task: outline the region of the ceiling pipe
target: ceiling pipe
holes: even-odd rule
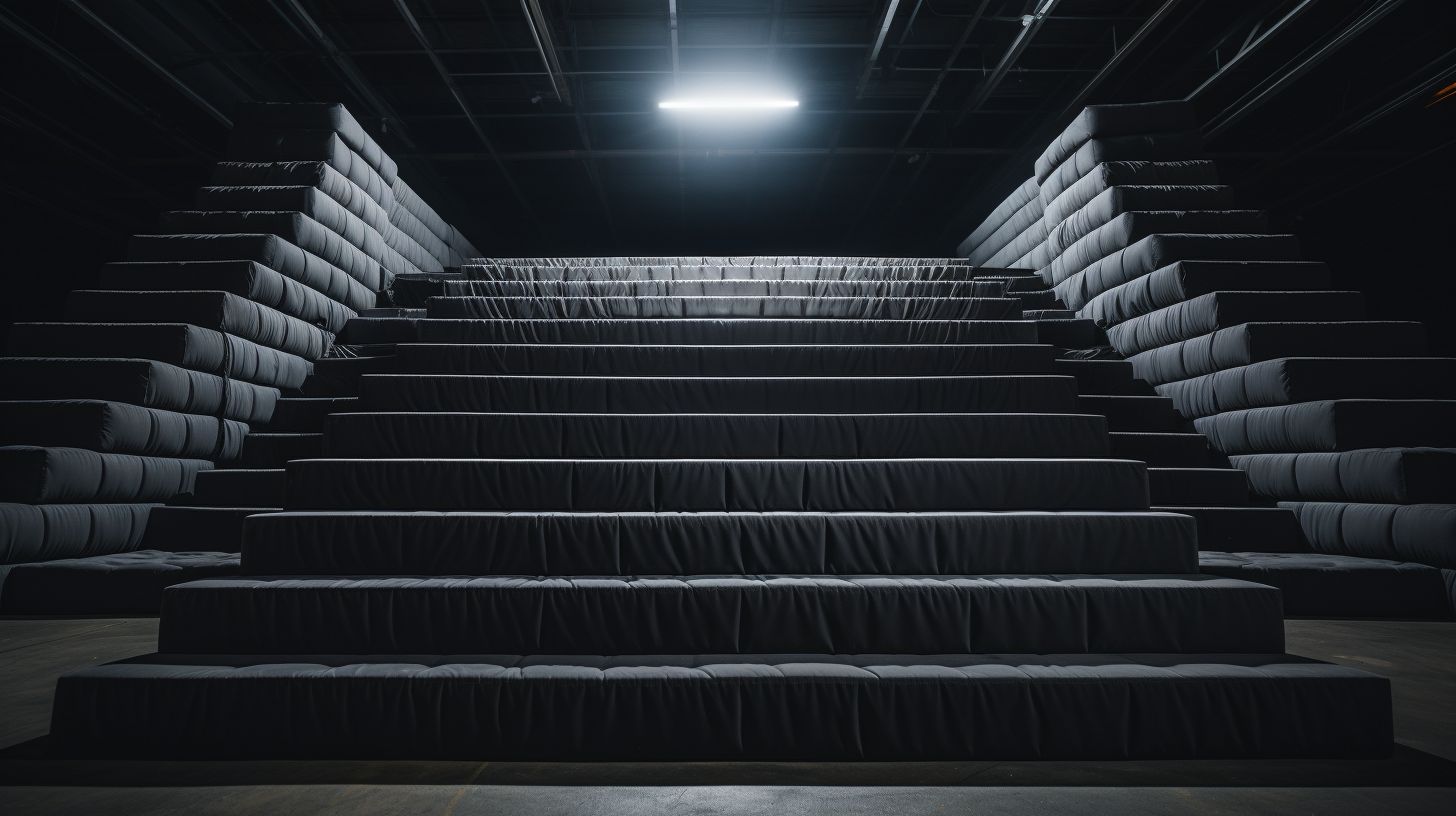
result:
[[[959,128],[966,118],[977,111],[990,98],[1012,67],[1024,52],[1061,0],[1041,0],[1032,14],[1022,18],[1023,26],[989,77],[977,85],[971,98],[950,126],[952,131]]]
[[[569,86],[566,81],[559,57],[551,35],[547,20],[537,0],[520,0],[520,5],[527,24],[551,83],[556,100],[570,106],[571,102],[571,94]]]
[[[1193,101],[1209,87],[1228,74],[1248,56],[1258,51],[1260,47],[1311,8],[1316,0],[1302,0],[1299,4],[1288,12],[1252,41],[1247,41],[1229,61],[1219,66],[1217,70],[1202,83],[1184,97],[1185,101]]]

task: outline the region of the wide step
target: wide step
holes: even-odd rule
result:
[[[467,319],[432,319],[412,322],[411,337],[423,342],[661,344],[888,344],[1037,342],[1037,324],[1022,320],[884,320],[755,318],[613,319],[525,319],[503,320]],[[384,326],[371,329],[367,336],[382,336]],[[344,331],[352,339],[352,329],[356,319]],[[403,337],[397,342],[411,342]]]
[[[940,297],[918,298],[813,297],[686,297],[664,296],[594,297],[445,297],[432,297],[427,301],[428,317],[447,319],[477,318],[486,319],[622,318],[633,319],[690,318],[831,318],[866,320],[949,320],[1012,319],[1020,315],[1023,300],[1012,298],[962,298]]]

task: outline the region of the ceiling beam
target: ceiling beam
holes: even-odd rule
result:
[[[1212,85],[1225,76],[1252,54],[1257,52],[1263,45],[1291,24],[1314,5],[1315,0],[1301,0],[1298,5],[1289,11],[1255,38],[1245,40],[1238,52],[1225,63],[1223,63],[1205,80],[1184,97],[1185,101],[1193,101]],[[1250,37],[1259,30],[1262,20],[1250,32]]]
[[[1184,0],[1167,0],[1115,51],[1112,56],[1069,102],[1055,118],[1059,121],[1078,113],[1095,91],[1122,63],[1127,55],[1134,51],[1150,34],[1172,15]]]
[[[951,124],[950,130],[958,129],[967,117],[977,112],[994,93],[1010,70],[1028,47],[1058,4],[1060,0],[1036,0],[1035,11],[1020,20],[1023,26],[990,75],[976,86],[971,97]]]
[[[552,39],[548,22],[539,5],[538,0],[520,0],[521,8],[531,34],[550,80],[556,99],[564,104],[571,105],[571,94],[570,89],[564,78],[561,64],[555,45]]]

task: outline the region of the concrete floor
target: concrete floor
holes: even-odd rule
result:
[[[0,814],[183,814],[241,813],[454,814],[779,814],[1044,813],[1048,810],[1128,814],[1179,812],[1360,813],[1456,813],[1456,623],[1356,621],[1289,621],[1289,652],[1366,668],[1393,679],[1398,749],[1393,759],[1374,762],[1235,761],[808,764],[777,763],[589,764],[430,762],[169,762],[69,760],[55,757],[45,739],[55,676],[75,668],[154,650],[156,619],[0,620]]]

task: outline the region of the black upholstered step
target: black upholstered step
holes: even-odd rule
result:
[[[1134,381],[1131,364],[1124,360],[1116,359],[1057,359],[1050,370],[1055,373],[1074,376],[1077,380],[1079,393],[1083,395],[1144,395],[1153,393]]]
[[[392,355],[384,356],[338,357],[323,358],[316,362],[314,373],[302,386],[301,391],[304,395],[312,397],[345,397],[358,395],[360,387],[360,378],[366,374],[384,373],[397,371],[396,361]]]
[[[303,212],[281,211],[180,210],[164,212],[159,220],[160,231],[167,234],[186,235],[214,235],[269,234],[275,235],[342,271],[371,291],[380,291],[386,281],[379,262],[341,235]]]
[[[763,414],[347,413],[329,417],[323,454],[335,458],[741,458],[745,459],[792,458],[1042,457],[1093,458],[1109,455],[1105,421],[1101,416],[1059,414]]]
[[[1254,492],[1265,497],[1297,500],[1405,504],[1456,502],[1456,448],[1379,448],[1332,452],[1266,454],[1249,454],[1230,457],[1232,464],[1245,471]]]
[[[233,464],[237,467],[254,469],[281,468],[290,460],[319,457],[323,448],[323,433],[280,433],[266,432],[249,434],[241,454]]]
[[[1279,588],[1282,594],[1285,614],[1289,616],[1384,617],[1448,620],[1452,615],[1451,601],[1440,570],[1423,564],[1317,553],[1205,552],[1200,554],[1200,570],[1206,574],[1251,581]]]
[[[249,427],[237,421],[98,400],[0,400],[0,443],[83,448],[101,452],[227,461],[237,456]]]
[[[1044,250],[1050,262],[1041,270],[1044,278],[1057,285],[1058,294],[1071,296],[1067,303],[1076,308],[1111,284],[1123,282],[1129,274],[1145,273],[1155,268],[1157,251],[1128,250],[1146,239],[1177,239],[1183,236],[1199,236],[1213,252],[1208,258],[1223,257],[1218,248],[1225,244],[1259,244],[1270,249],[1272,254],[1262,255],[1256,250],[1234,250],[1234,258],[1290,258],[1287,246],[1293,236],[1268,236],[1267,216],[1258,210],[1207,209],[1190,207],[1175,209],[1136,209],[1110,216],[1105,223],[1094,226],[1088,223],[1089,210],[1085,207],[1049,231]],[[1200,257],[1173,251],[1173,256]]]
[[[222,552],[240,552],[241,548],[243,520],[249,515],[279,509],[271,506],[249,507],[231,505],[225,506],[162,506],[154,509],[148,522],[146,533],[141,543],[143,549],[177,552],[215,551]]]
[[[1029,509],[1138,510],[1148,506],[1144,463],[1123,460],[949,459],[885,460],[357,460],[324,459],[289,462],[289,509],[551,510],[600,511],[667,510],[707,511],[842,510],[895,511]]]
[[[239,573],[239,556],[235,553],[205,552],[172,552],[157,550],[138,550],[128,552],[16,565],[5,578],[0,598],[0,611],[5,614],[50,615],[155,614],[160,610],[162,591],[166,587],[192,580],[233,576]]]
[[[192,503],[203,506],[222,507],[282,507],[286,488],[286,472],[283,468],[269,469],[257,468],[253,469],[238,468],[205,471],[199,474],[193,490]]]
[[[1079,318],[1067,319],[1061,318],[1035,320],[1033,324],[1039,341],[1061,348],[1075,349],[1088,348],[1106,344],[1106,338],[1102,330],[1091,321]]]
[[[417,342],[420,338],[418,324],[422,321],[418,318],[387,317],[381,318],[370,318],[356,317],[349,322],[338,336],[337,342],[341,344],[387,344]]]
[[[87,357],[120,356],[156,360],[189,369],[223,375],[239,380],[280,388],[297,388],[313,368],[308,360],[231,335],[182,323],[111,323],[18,323],[11,327],[7,348],[9,354],[42,357]]]
[[[707,318],[659,320],[619,318],[613,319],[503,320],[422,320],[413,325],[420,342],[435,342],[644,344],[651,345],[760,344],[1007,343],[1037,343],[1037,324],[1021,320],[925,321],[760,318],[720,319]],[[346,336],[355,337],[346,327]]]
[[[167,363],[144,359],[106,358],[0,357],[0,376],[7,398],[28,400],[47,399],[88,399],[112,401],[184,413],[213,415],[248,423],[265,421],[271,416],[279,394],[278,389],[224,378],[217,375],[190,370]]]
[[[1002,274],[977,276],[977,280],[1000,283],[1005,285],[1007,293],[1022,293],[1027,292],[1050,291],[1047,285],[1033,270],[1019,270],[1022,274],[1018,275]],[[1010,269],[1003,272],[1010,272]]]
[[[681,297],[665,296],[587,297],[432,297],[427,301],[428,317],[444,319],[574,319],[753,318],[816,318],[866,320],[945,320],[1012,319],[1020,316],[1020,300],[1008,298],[962,298],[934,297],[918,298],[706,296]]]
[[[1253,292],[1217,291],[1133,318],[1107,329],[1107,336],[1113,347],[1125,355],[1133,355],[1245,323],[1269,321],[1302,322],[1359,321],[1365,316],[1364,295],[1355,291]]]
[[[1168,265],[1098,295],[1081,308],[1081,315],[1110,326],[1147,313],[1216,291],[1299,291],[1327,289],[1331,281],[1328,269],[1323,262],[1297,261],[1221,261],[1183,260]]]
[[[231,654],[306,654],[329,648],[352,654],[581,654],[597,650],[612,654],[788,652],[825,654],[910,652],[922,654],[1004,652],[1019,648],[1034,652],[1281,652],[1285,641],[1278,590],[1249,583],[1191,576],[1044,576],[906,577],[755,576],[550,578],[517,577],[203,580],[171,588],[164,594],[159,652]]]
[[[1229,455],[1246,453],[1336,451],[1369,448],[1425,445],[1456,446],[1456,400],[1325,400],[1321,401],[1227,412],[1194,420],[1197,430],[1206,435],[1217,449]]]
[[[1186,514],[1197,520],[1199,549],[1224,551],[1243,548],[1266,553],[1308,552],[1309,548],[1300,529],[1297,518],[1289,511],[1282,508],[1229,506],[1158,506],[1159,511]]]
[[[221,291],[155,291],[133,292],[79,290],[71,293],[67,305],[67,317],[76,321],[139,323],[182,322],[235,335],[247,340],[311,360],[321,357],[333,339],[332,334],[274,309]]]
[[[1393,746],[1389,680],[1357,670],[1281,655],[784,655],[580,657],[541,656],[361,657],[312,655],[236,657],[152,655],[67,674],[58,683],[52,734],[67,750],[127,756],[220,757],[419,757],[485,759],[716,760],[1161,759],[1224,756],[1381,757]]]
[[[588,265],[581,263],[593,259],[538,259],[536,263],[525,264],[463,265],[462,270],[468,278],[494,280],[565,281],[594,281],[705,280],[740,279],[810,281],[969,281],[980,276],[979,268],[968,265],[931,264],[868,266],[855,264],[721,265],[648,263],[633,265],[616,264]]]
[[[357,410],[358,402],[357,397],[284,397],[277,403],[273,416],[264,428],[270,432],[307,433],[322,432],[326,418],[329,414]]]
[[[965,412],[1076,412],[1075,382],[1069,377],[1054,375],[1012,375],[916,377],[583,377],[504,375],[385,375],[362,376],[359,407],[367,411],[488,411],[517,412],[690,413],[696,412],[739,413],[820,412],[867,413],[943,412],[949,409]]]
[[[1201,468],[1214,465],[1214,458],[1205,437],[1198,433],[1148,432],[1124,432],[1111,432],[1110,437],[1112,455],[1121,458],[1141,460],[1153,467]]]
[[[538,296],[547,297],[737,296],[814,297],[955,297],[1003,297],[1008,290],[1006,281],[993,279],[928,281],[846,280],[824,281],[796,280],[775,280],[743,278],[706,280],[620,280],[616,281],[546,280],[449,280],[442,283],[441,294],[451,296],[502,297]]]
[[[110,263],[103,266],[98,288],[125,291],[177,291],[198,290],[223,291],[269,306],[286,314],[337,333],[355,314],[355,310],[254,260],[215,260],[210,261],[139,261]]]
[[[1399,399],[1450,399],[1456,396],[1456,358],[1295,357],[1265,361],[1157,386],[1158,393],[1170,398],[1185,417],[1201,417],[1232,410],[1342,398]]]
[[[0,446],[0,501],[39,504],[89,502],[160,502],[192,490],[196,473],[214,466],[209,460],[142,456],[96,452],[78,447]]]
[[[1419,504],[1407,505],[1335,502],[1280,502],[1279,506],[1295,512],[1312,549],[1324,553],[1411,561],[1456,571],[1456,504]]]
[[[1043,512],[955,513],[554,513],[290,512],[253,516],[244,527],[243,564],[250,575],[658,575],[713,574],[938,575],[1056,573],[1183,573],[1196,571],[1195,524],[1185,516],[1162,513],[1047,513]]]
[[[1110,428],[1117,431],[1176,432],[1183,430],[1186,424],[1173,408],[1173,403],[1165,397],[1132,395],[1083,395],[1078,398],[1079,408],[1090,413],[1098,413],[1107,417]]]
[[[1334,356],[1401,357],[1421,355],[1426,349],[1425,325],[1417,322],[1380,321],[1344,321],[1340,322],[1251,322],[1223,329],[1185,341],[1170,344],[1128,357],[1137,377],[1155,385],[1185,379],[1256,362],[1284,357],[1330,355]]]
[[[145,531],[149,514],[158,505],[143,503],[78,503],[56,504],[0,503],[0,565],[130,551],[138,547]]]
[[[1225,506],[1234,507],[1248,505],[1248,493],[1247,482],[1242,472],[1235,469],[1213,468],[1159,468],[1149,467],[1148,472],[1151,504],[1159,506]]]
[[[1051,346],[1028,344],[755,345],[579,345],[557,344],[436,344],[403,344],[397,347],[398,371],[416,373],[655,376],[673,375],[784,376],[806,375],[819,376],[865,375],[869,376],[961,375],[1009,373],[1074,373],[1053,368],[1054,351]]]

